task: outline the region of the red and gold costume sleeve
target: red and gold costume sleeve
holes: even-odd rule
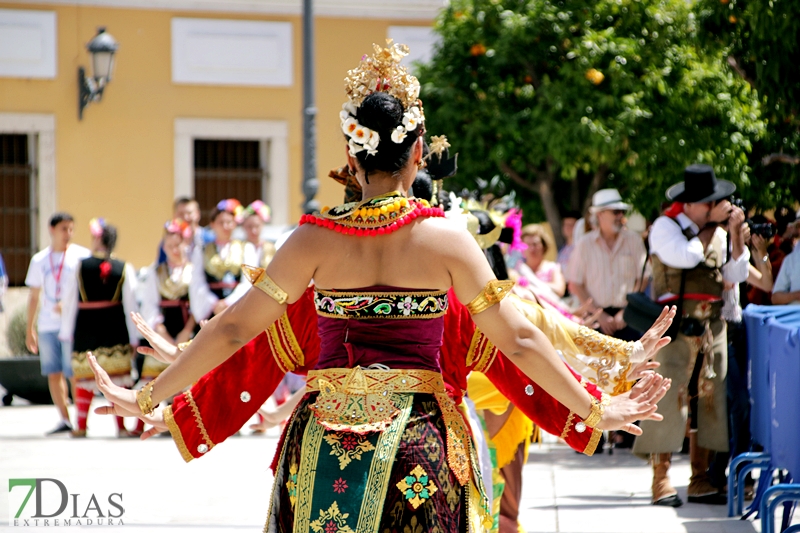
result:
[[[593,455],[600,438],[601,431],[588,428],[581,434],[574,427],[581,420],[524,374],[499,351],[475,326],[465,306],[459,301],[451,289],[449,296],[449,307],[446,315],[442,366],[446,382],[459,384],[462,389],[466,388],[466,375],[473,370],[483,372],[501,393],[542,429],[564,439],[570,447],[588,455]],[[584,379],[567,365],[576,380],[580,381],[594,397],[601,399],[602,391]]]
[[[164,410],[165,421],[182,456],[187,462],[204,454],[231,435],[237,432],[272,394],[286,372],[290,371],[302,373],[315,364],[319,354],[319,342],[312,289],[308,289],[300,299],[287,307],[287,312],[271,326],[198,381],[186,392],[177,396],[172,405]]]

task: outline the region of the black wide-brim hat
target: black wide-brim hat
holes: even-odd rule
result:
[[[693,164],[686,168],[684,172],[684,182],[673,185],[666,192],[667,200],[686,203],[702,203],[716,201],[731,196],[736,189],[736,185],[729,181],[716,178],[713,168],[709,165]]]

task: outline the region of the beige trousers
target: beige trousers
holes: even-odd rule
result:
[[[640,422],[644,434],[637,437],[632,452],[645,457],[655,453],[666,453],[680,451],[684,439],[689,407],[688,386],[699,350],[699,339],[679,334],[676,339],[657,353],[656,360],[662,364],[656,371],[673,380],[671,387],[664,398],[658,403],[658,412],[665,417],[662,422],[649,421]],[[727,370],[727,344],[726,325],[724,321],[718,319],[711,322],[711,330],[713,334],[713,366],[716,376],[706,382],[706,393],[701,392],[698,402],[698,443],[701,447],[716,451],[728,451],[728,432],[726,382]]]

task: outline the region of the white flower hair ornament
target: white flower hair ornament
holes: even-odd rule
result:
[[[343,104],[340,119],[342,130],[348,138],[349,153],[353,156],[366,149],[368,155],[375,155],[381,139],[378,133],[358,123],[356,117],[359,106],[367,96],[375,92],[385,92],[399,99],[405,109],[401,124],[391,131],[391,141],[399,145],[404,141],[409,132],[416,130],[425,120],[419,96],[420,85],[416,77],[410,75],[405,67],[400,65],[400,61],[409,54],[408,47],[388,39],[386,49],[374,44],[374,53],[371,57],[364,55],[358,67],[349,71],[345,81],[345,87],[349,100]]]

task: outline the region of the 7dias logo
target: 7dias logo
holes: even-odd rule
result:
[[[60,480],[49,478],[31,478],[29,479],[9,479],[9,525],[16,527],[41,526],[110,526],[123,525],[122,516],[124,512],[121,493],[110,493],[104,501],[93,493],[89,495],[68,492],[67,487]]]

